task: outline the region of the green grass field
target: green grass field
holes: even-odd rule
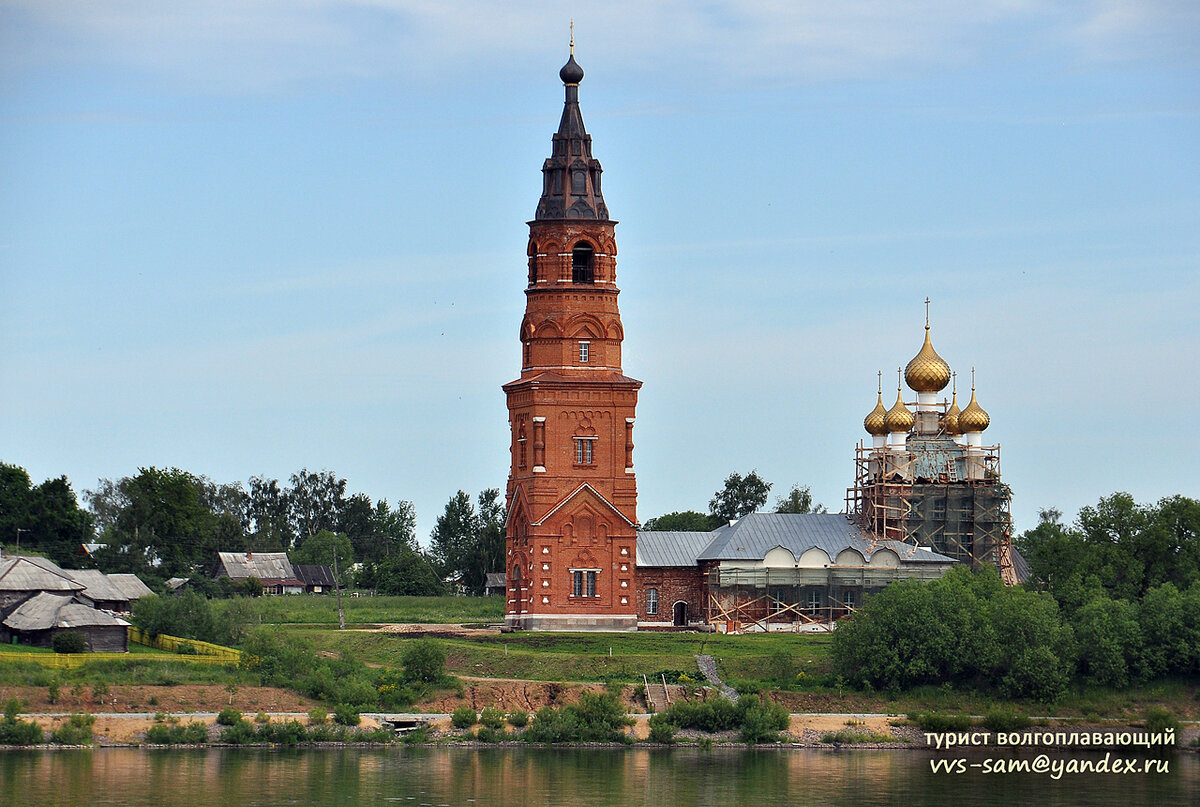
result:
[[[829,637],[790,634],[729,636],[718,634],[626,633],[561,633],[547,634],[517,633],[497,635],[439,637],[447,657],[447,671],[459,675],[551,681],[599,681],[603,680],[640,681],[642,676],[665,670],[678,670],[698,678],[695,656],[702,653],[715,656],[722,674],[730,678],[760,678],[771,660],[783,650],[798,668],[824,673],[828,665]],[[347,653],[371,664],[396,665],[411,637],[400,635],[295,625],[289,627],[321,650]]]
[[[477,597],[401,597],[371,596],[355,597],[344,595],[342,601],[347,626],[385,623],[436,623],[440,624],[501,623],[504,617],[504,600],[503,596]],[[303,624],[336,626],[338,622],[337,599],[331,595],[260,596],[249,601],[249,606],[257,621],[267,624]],[[211,605],[217,613],[228,607],[230,601],[214,600]]]

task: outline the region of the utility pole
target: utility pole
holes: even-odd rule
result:
[[[340,631],[345,629],[345,622],[340,589],[340,580],[338,567],[336,544],[333,549],[333,561],[335,590],[337,599],[339,626]]]
[[[16,555],[20,556],[20,534],[23,532],[32,532],[32,529],[16,528]]]

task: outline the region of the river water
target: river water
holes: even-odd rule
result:
[[[933,773],[929,761],[959,756],[922,751],[822,750],[535,748],[390,748],[360,749],[218,749],[196,750],[114,749],[0,752],[0,804],[30,807],[81,805],[176,805],[192,807],[252,807],[256,805],[411,805],[415,807],[494,805],[501,807],[648,805],[659,807],[814,805],[838,807],[889,805],[944,807],[1047,805],[1054,807],[1169,807],[1200,804],[1200,758],[1190,752],[1169,754],[1169,773],[1064,774],[1057,780],[1050,774],[1019,773],[985,774],[970,768],[963,774]],[[1057,760],[1102,760],[1103,753],[1045,752]],[[1014,758],[1014,752],[971,752],[967,764],[991,757]],[[1033,759],[1036,752],[1022,751],[1019,758]]]

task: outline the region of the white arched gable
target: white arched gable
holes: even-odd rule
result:
[[[854,567],[866,565],[866,559],[861,553],[852,548],[847,548],[839,552],[836,559],[836,566]]]
[[[873,553],[870,561],[870,565],[879,567],[898,568],[900,565],[900,558],[894,551],[887,549],[880,549]]]
[[[831,560],[828,554],[818,547],[812,547],[804,552],[796,565],[806,568],[823,568],[831,565]]]
[[[781,546],[776,546],[764,555],[763,562],[764,567],[779,568],[791,568],[796,566],[796,559],[792,552]]]

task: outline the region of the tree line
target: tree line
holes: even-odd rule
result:
[[[0,539],[11,549],[41,553],[64,567],[93,566],[107,572],[132,572],[159,584],[170,577],[211,577],[219,552],[287,552],[293,563],[332,565],[335,554],[344,585],[355,584],[387,594],[437,595],[445,592],[447,579],[474,593],[482,593],[487,572],[503,570],[504,510],[498,489],[488,489],[478,495],[478,511],[465,491],[452,497],[432,534],[428,551],[419,546],[415,535],[416,513],[411,501],[391,502],[350,491],[347,480],[332,472],[301,469],[286,481],[255,475],[246,483],[219,483],[181,469],[140,468],[134,476],[99,480],[95,488],[82,492],[82,505],[65,475],[34,485],[25,468],[0,462]],[[100,544],[90,555],[80,552],[84,544]],[[230,593],[209,585],[209,594]]]
[[[709,503],[708,514],[693,510],[678,511],[647,519],[639,528],[649,531],[711,531],[729,522],[758,511],[766,505],[772,485],[753,470],[745,475],[735,472],[726,477],[722,487],[715,492]],[[828,513],[825,505],[814,502],[810,486],[794,484],[786,495],[777,498],[773,513]]]
[[[833,634],[833,656],[840,673],[854,684],[892,691],[930,684],[983,688],[1007,696],[1054,701],[1072,686],[1093,685],[1119,688],[1169,677],[1200,677],[1200,501],[1182,496],[1167,497],[1153,505],[1138,505],[1128,493],[1117,493],[1081,510],[1075,525],[1063,525],[1058,510],[1043,511],[1039,526],[1020,535],[1014,543],[1028,562],[1031,578],[1020,587],[1004,587],[993,569],[955,569],[934,582],[896,582],[874,596]]]

